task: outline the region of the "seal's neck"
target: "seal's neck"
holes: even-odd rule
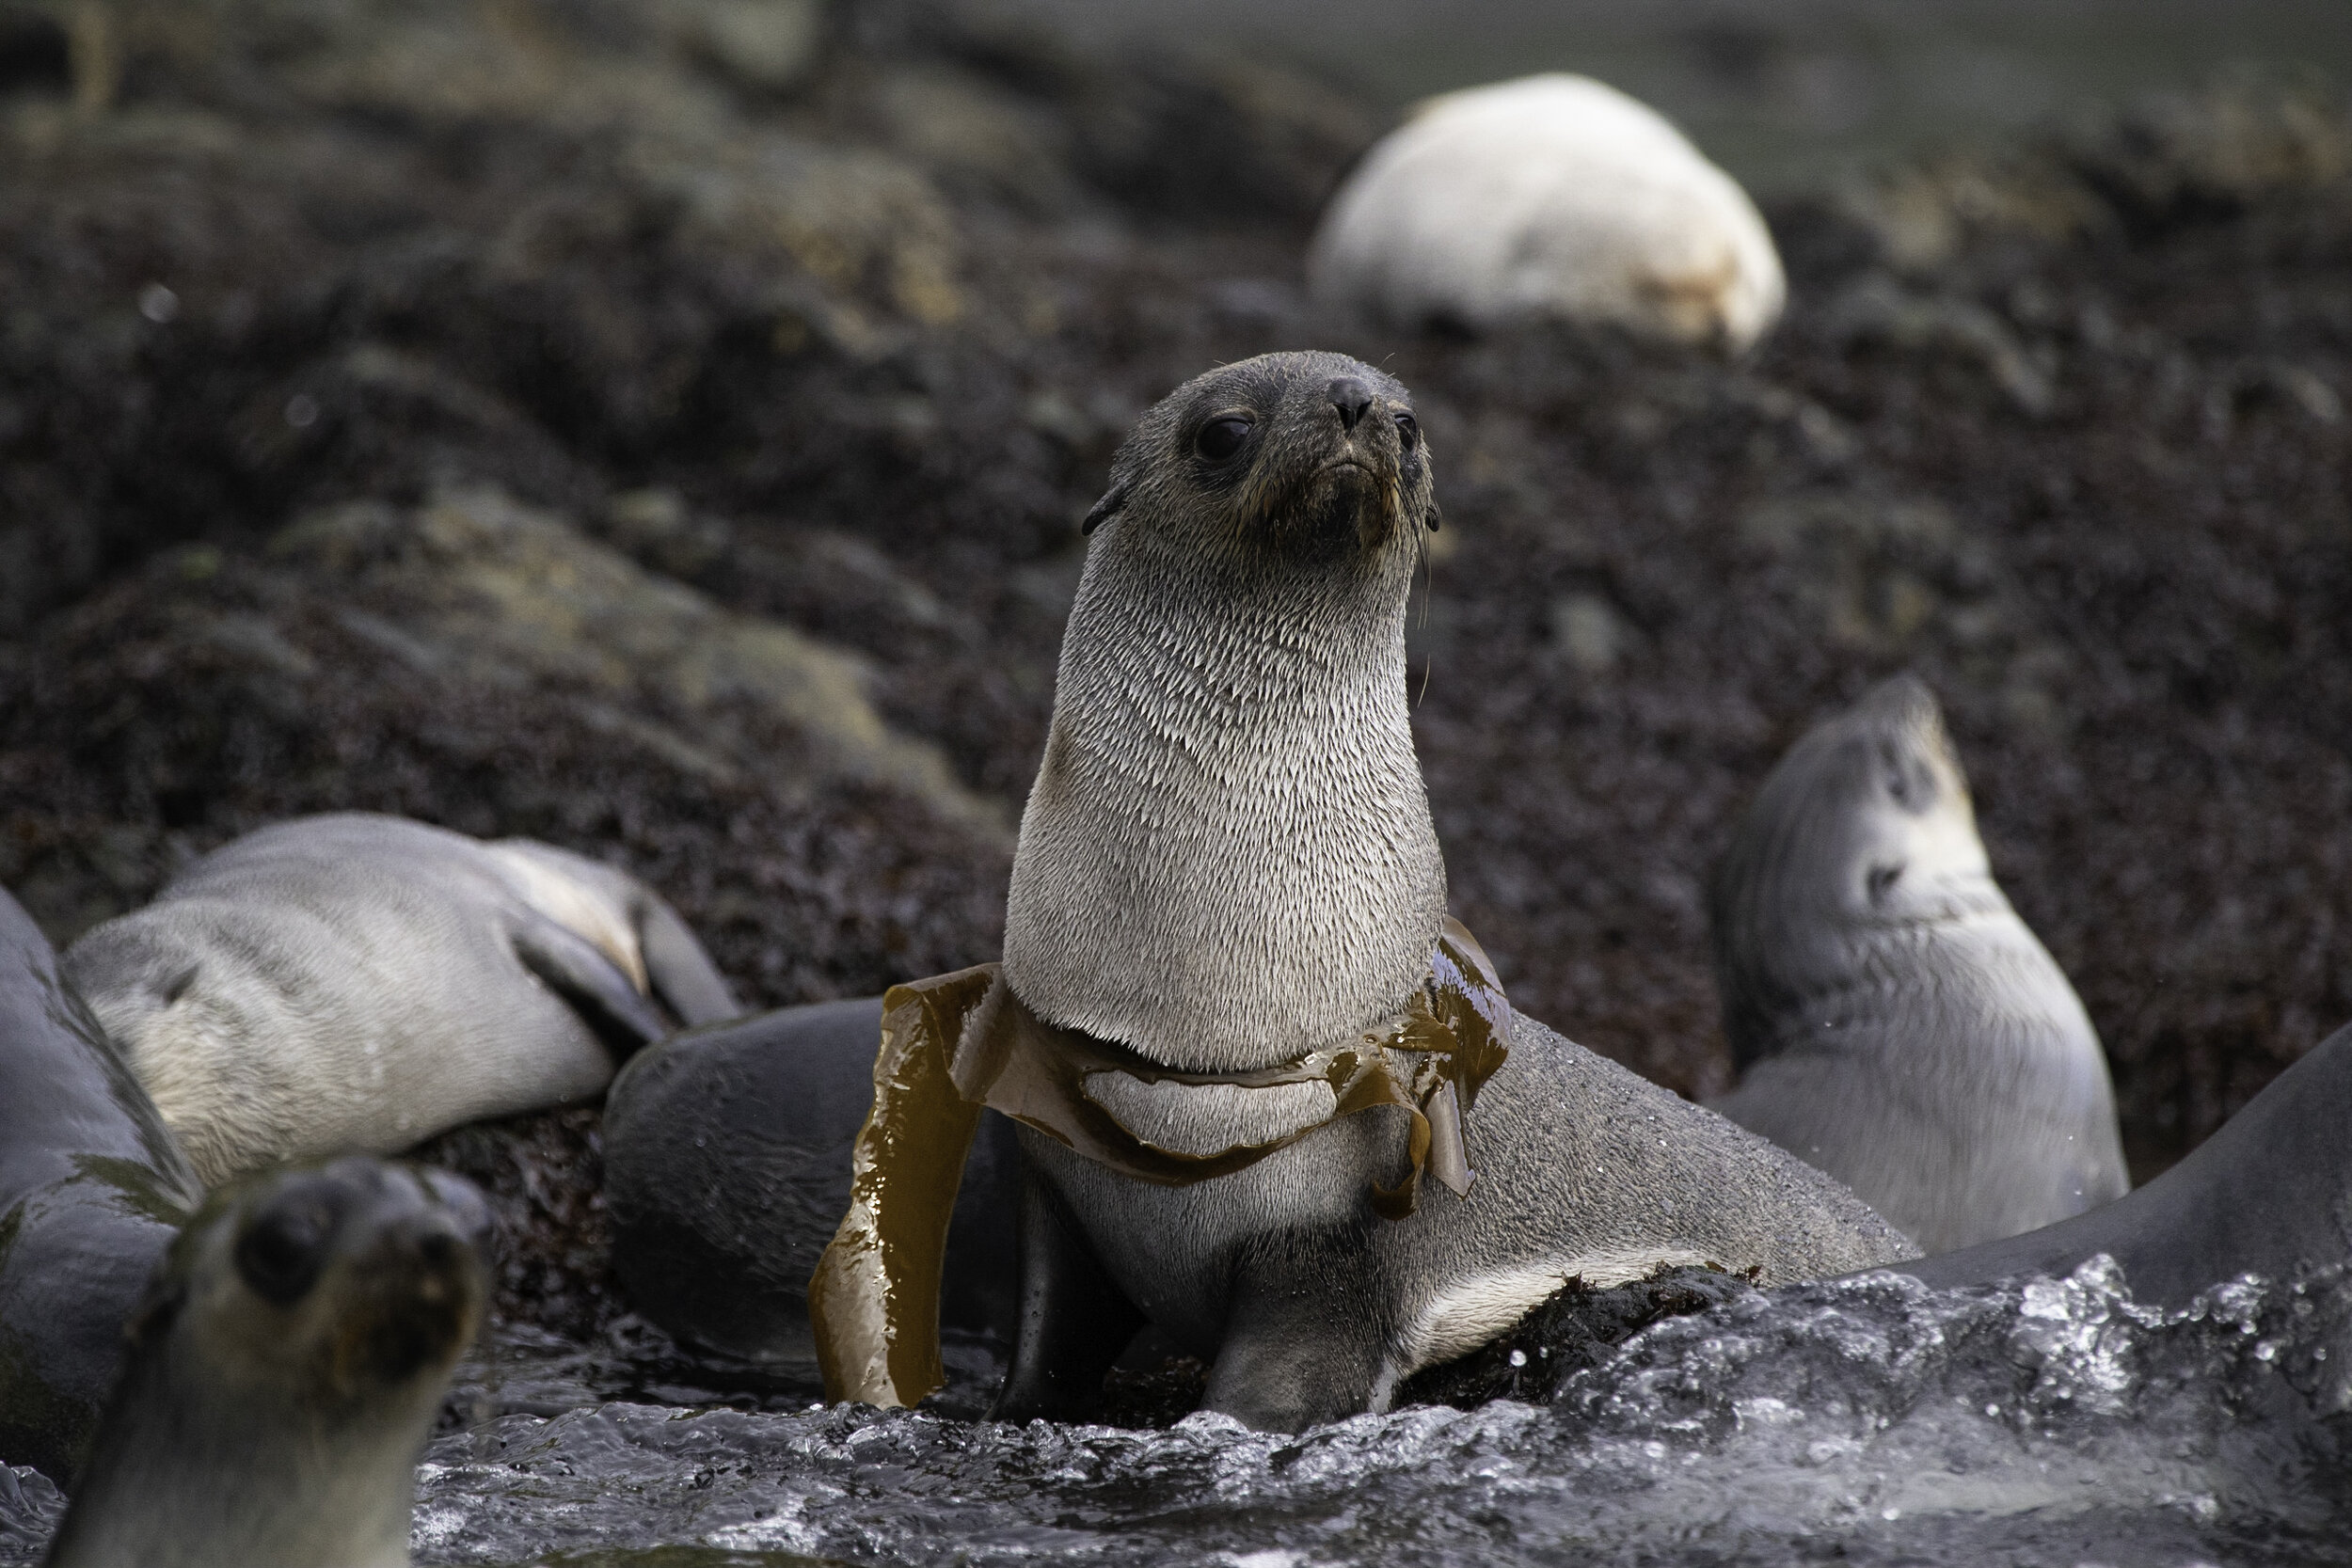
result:
[[[437,1405],[440,1381],[425,1380],[349,1421],[322,1417],[303,1399],[256,1400],[229,1374],[204,1366],[193,1347],[178,1344],[134,1360],[47,1561],[64,1568],[131,1562],[160,1564],[233,1563],[270,1568],[332,1563],[358,1568],[405,1568],[417,1460]]]
[[[1425,977],[1445,908],[1445,875],[1410,735],[1403,632],[1411,547],[1283,572],[1159,548],[1149,535],[1097,543],[1065,635],[1054,722],[1023,826],[1009,897],[1004,976],[1046,1021],[1119,1042],[1170,1067],[1198,1071],[1249,1070],[1287,1060],[1389,1019]]]

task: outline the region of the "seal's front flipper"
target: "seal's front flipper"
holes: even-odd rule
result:
[[[1257,1431],[1291,1432],[1387,1405],[1379,1385],[1385,1346],[1362,1306],[1378,1298],[1378,1291],[1338,1256],[1309,1259],[1318,1266],[1278,1269],[1271,1277],[1239,1279],[1224,1339],[1210,1374],[1201,1407],[1232,1417]]]
[[[1034,1168],[1025,1174],[1019,1223],[1021,1291],[1019,1325],[1011,1367],[990,1418],[997,1420],[1083,1419],[1098,1412],[1104,1377],[1146,1321],[1113,1280]]]
[[[538,916],[512,932],[511,942],[517,960],[574,1009],[618,1060],[624,1060],[640,1048],[666,1037],[672,1031],[651,1001],[636,990],[625,974],[589,942],[550,919]]]
[[[649,896],[634,913],[640,947],[651,990],[684,1025],[691,1026],[734,1020],[744,1011],[693,932],[666,903]]]

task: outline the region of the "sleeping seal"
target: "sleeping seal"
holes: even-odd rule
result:
[[[1277,1431],[1389,1406],[1400,1380],[1492,1338],[1572,1276],[1605,1285],[1694,1262],[1790,1281],[1911,1255],[1906,1242],[1836,1183],[1763,1141],[1508,1012],[1483,953],[1445,914],[1445,874],[1408,726],[1404,631],[1422,530],[1437,522],[1428,456],[1406,388],[1378,371],[1338,354],[1297,353],[1249,359],[1200,375],[1146,413],[1119,451],[1061,651],[1055,717],[1016,847],[1002,964],[892,991],[853,1205],[811,1289],[836,1351],[827,1382],[838,1396],[910,1402],[921,1389],[887,1314],[928,1260],[907,1264],[892,1148],[917,1129],[900,1103],[942,1102],[938,1062],[903,1042],[961,1015],[948,1090],[1023,1120],[1021,1334],[997,1416],[1073,1418],[1088,1410],[1107,1367],[1146,1320],[1211,1364],[1206,1407]],[[856,1321],[879,1298],[882,1332]]]
[[[122,1327],[154,1265],[201,1195],[199,1183],[146,1095],[108,1046],[82,1003],[63,981],[50,945],[13,898],[0,891],[0,1464],[30,1465],[66,1485],[83,1459],[121,1362]]]
[[[320,1169],[276,1173],[215,1195],[167,1252],[131,1323],[128,1364],[108,1405],[90,1463],[50,1549],[49,1568],[390,1568],[406,1563],[416,1465],[451,1372],[480,1320],[485,1287],[474,1243],[487,1225],[487,1206],[462,1180],[350,1156]]]
[[[2352,1111],[2352,1028],[2346,1026],[2306,1053],[2190,1154],[2147,1185],[2102,1208],[2036,1230],[1897,1267],[1936,1288],[1986,1284],[2032,1275],[2062,1276],[2096,1255],[2116,1259],[2138,1302],[2178,1309],[2208,1287],[2249,1273],[2286,1281],[2303,1271],[2352,1262],[2352,1163],[2344,1156],[2344,1128]]]
[[[1435,97],[1370,151],[1332,198],[1311,247],[1308,277],[1318,301],[1366,309],[1394,324],[1415,328],[1434,319],[1485,331],[1541,317],[1578,325],[1609,324],[1663,339],[1746,349],[1772,325],[1785,305],[1786,277],[1768,229],[1746,193],[1656,112],[1615,89],[1583,76],[1551,72]]]
[[[2118,1197],[2128,1188],[2109,1075],[2096,1033],[2067,979],[1993,880],[1963,776],[1931,693],[1914,676],[1880,684],[1851,710],[1806,735],[1767,779],[1717,872],[1711,891],[1712,935],[1725,1025],[1743,1079],[1713,1108],[1837,1177],[1931,1255],[2048,1225]]]
[[[880,997],[792,1007],[679,1034],[642,1051],[614,1077],[601,1124],[605,1196],[613,1227],[612,1265],[633,1307],[671,1334],[707,1349],[757,1362],[810,1364],[814,1354],[806,1305],[806,1282],[848,1205],[852,1148],[873,1096],[872,1069],[882,1014]],[[1018,1202],[1018,1156],[1009,1122],[987,1117],[964,1171],[944,1257],[943,1327],[1011,1341],[1016,1279],[1013,1229]]]
[[[610,1081],[616,1060],[674,1026],[725,1019],[739,1011],[725,984],[685,925],[659,897],[622,871],[525,839],[488,843],[398,817],[350,813],[295,819],[245,836],[190,865],[146,909],[94,927],[69,949],[63,963],[209,1185],[248,1169],[348,1150],[393,1152],[460,1123],[593,1097]]]

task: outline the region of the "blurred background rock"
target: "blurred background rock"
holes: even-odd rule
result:
[[[1467,6],[1437,30],[1423,7],[1171,3],[1143,30],[1092,8],[887,0],[0,0],[0,875],[59,941],[147,897],[183,859],[284,815],[358,807],[555,842],[623,863],[671,896],[758,1004],[856,994],[994,956],[1009,833],[1041,745],[1060,626],[1083,559],[1076,530],[1134,414],[1210,362],[1314,342],[1384,363],[1416,391],[1450,522],[1413,634],[1420,734],[1457,905],[1529,1011],[1685,1093],[1726,1084],[1699,891],[1739,808],[1788,742],[1884,673],[1915,667],[1945,699],[2001,880],[2075,980],[2113,1055],[2128,1141],[2142,1177],[2175,1158],[2352,1011],[2352,119],[2327,69],[2346,59],[2344,7],[2150,5]],[[1545,330],[1476,341],[1405,336],[1311,314],[1299,283],[1304,237],[1348,163],[1420,92],[1553,65],[1591,71],[1657,103],[1762,196],[1791,277],[1786,323],[1745,361]],[[596,1318],[593,1112],[443,1148],[541,1229],[540,1262],[509,1274],[506,1310]]]
[[[1754,192],[1781,195],[1953,138],[2012,135],[2156,90],[2195,83],[2223,67],[2344,75],[2352,69],[2352,10],[2326,0],[1452,0],[1441,7],[1406,0],[1158,0],[1151,6],[1075,0],[995,0],[1004,12],[1105,40],[1149,36],[1215,40],[1236,50],[1258,46],[1327,63],[1385,105],[1537,71],[1568,70],[1595,75],[1661,109]]]

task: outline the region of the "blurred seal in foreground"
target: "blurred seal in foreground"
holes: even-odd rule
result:
[[[1715,875],[1711,903],[1713,940],[1726,1030],[1744,1077],[1714,1108],[1836,1177],[1931,1254],[2036,1228],[2113,1200],[2128,1189],[2110,1080],[2097,1035],[2065,975],[1994,881],[1968,790],[1934,698],[1918,679],[1899,675],[1801,739],[1765,782]]]
[[[602,1125],[606,1198],[613,1225],[613,1267],[635,1307],[669,1332],[703,1348],[761,1363],[814,1363],[806,1284],[849,1204],[852,1148],[874,1097],[873,1069],[883,1013],[880,997],[788,1008],[678,1035],[639,1053],[616,1077],[609,1092]],[[1012,1340],[1016,1282],[1013,1219],[1018,1208],[1018,1156],[1009,1122],[990,1115],[965,1166],[945,1250],[941,1323],[948,1330]]]
[[[1785,275],[1769,231],[1746,193],[1656,112],[1619,91],[1582,76],[1550,73],[1438,96],[1371,150],[1331,200],[1310,250],[1309,278],[1317,300],[1330,306],[1359,309],[1408,328],[1440,321],[1483,331],[1535,319],[1621,326],[1652,337],[1747,348],[1773,325],[1786,303]]]
[[[169,1250],[133,1322],[128,1366],[109,1402],[93,1455],[51,1549],[50,1568],[390,1568],[406,1563],[417,1463],[453,1366],[479,1325],[485,1276],[475,1248],[488,1219],[480,1196],[459,1180],[351,1156],[322,1168],[275,1174],[215,1196]]]
[[[463,1122],[588,1099],[603,1089],[620,1059],[680,1023],[712,1022],[739,1011],[723,980],[677,914],[635,879],[585,858],[524,839],[488,843],[400,817],[347,813],[302,818],[255,832],[194,863],[146,909],[94,927],[69,949],[64,965],[210,1185],[261,1166],[349,1150],[392,1152]]]
[[[2352,1162],[2345,1153],[2345,1127],[2352,1115],[2352,1027],[2345,1027],[2307,1053],[2191,1153],[2148,1185],[2100,1209],[2052,1226],[1896,1268],[1939,1289],[2030,1275],[2065,1276],[2089,1259],[2105,1253],[2120,1264],[2136,1300],[2176,1309],[2211,1286],[2248,1273],[2284,1282],[2299,1274],[2352,1261]]]
[[[1119,451],[1063,644],[1054,720],[1015,856],[1003,963],[893,990],[848,1214],[810,1289],[831,1393],[910,1403],[936,1382],[921,1293],[945,1221],[937,1132],[974,1127],[982,1101],[1023,1121],[1022,1327],[998,1417],[1078,1417],[1095,1404],[1105,1370],[1146,1320],[1211,1364],[1205,1405],[1264,1429],[1291,1429],[1390,1405],[1403,1378],[1494,1338],[1572,1277],[1606,1286],[1677,1264],[1713,1263],[1777,1283],[1910,1256],[1908,1243],[1845,1190],[1793,1157],[1511,1012],[1483,952],[1445,913],[1446,877],[1408,725],[1404,628],[1422,531],[1437,522],[1428,456],[1406,388],[1375,369],[1336,354],[1271,354],[1208,372],[1149,410]]]
[[[0,1464],[32,1465],[61,1484],[78,1468],[122,1361],[122,1327],[161,1254],[201,1195],[199,1184],[148,1097],[104,1041],[95,1022],[61,977],[50,945],[13,898],[0,892]]]

